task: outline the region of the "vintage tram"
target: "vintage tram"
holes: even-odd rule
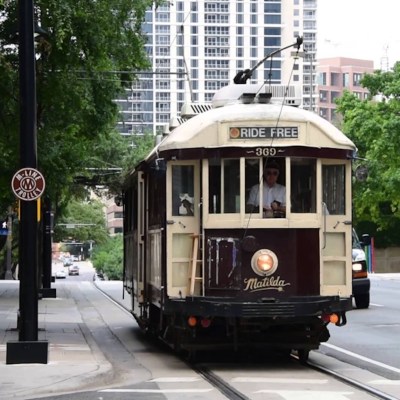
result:
[[[124,193],[124,286],[132,297],[132,313],[142,329],[156,335],[176,349],[190,352],[221,346],[233,349],[271,347],[275,349],[296,350],[304,361],[310,351],[329,339],[328,324],[345,325],[347,311],[351,309],[352,291],[352,219],[351,198],[352,162],[356,149],[354,144],[339,130],[318,115],[294,106],[297,100],[286,97],[275,103],[269,86],[249,85],[228,85],[215,94],[212,107],[201,105],[191,107],[196,111],[161,140],[150,154],[134,170],[127,181]],[[274,162],[278,182],[283,188],[284,197],[275,209],[264,207],[263,198],[266,190],[263,181],[270,161]],[[248,204],[250,192],[254,186],[253,195],[261,206]]]

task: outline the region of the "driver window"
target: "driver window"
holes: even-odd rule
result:
[[[316,213],[316,159],[296,158],[291,158],[291,213]]]
[[[263,218],[280,218],[285,217],[286,211],[286,198],[285,175],[285,158],[274,158],[270,157],[263,159],[246,159],[245,183],[246,191],[246,213],[258,213],[260,210],[260,203],[262,206]]]

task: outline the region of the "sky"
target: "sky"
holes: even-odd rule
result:
[[[392,68],[395,62],[400,60],[400,0],[318,0],[318,12],[317,16],[318,34],[318,58],[336,57],[338,56],[355,58],[374,61],[374,68],[379,69],[387,65]]]

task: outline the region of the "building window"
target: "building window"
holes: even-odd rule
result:
[[[339,86],[340,84],[339,77],[340,79],[340,74],[338,73],[331,73],[331,86]]]
[[[265,37],[264,40],[264,46],[273,46],[280,47],[281,43],[281,38],[279,37]]]
[[[280,36],[281,34],[281,29],[279,28],[265,28],[264,31],[265,36]]]
[[[349,73],[343,73],[343,77],[342,75],[343,81],[343,86],[345,87],[349,87]]]
[[[331,103],[335,103],[335,100],[340,97],[341,93],[340,95],[340,92],[332,91],[331,94]]]
[[[326,77],[326,73],[324,72],[319,74],[318,84],[321,85],[326,86],[327,84]]]
[[[362,74],[360,73],[354,73],[353,76],[353,86],[361,86],[361,83],[360,82],[362,78]]]
[[[328,119],[328,109],[324,108],[320,108],[319,110],[319,114],[322,118],[327,119]]]
[[[319,92],[319,96],[320,102],[325,103],[327,103],[328,96],[328,92],[325,90],[320,90]]]
[[[279,3],[266,3],[264,6],[264,12],[267,13],[281,13],[281,4]]]
[[[264,19],[264,23],[267,24],[281,24],[281,15],[265,15]]]

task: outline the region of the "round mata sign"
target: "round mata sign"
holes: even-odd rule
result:
[[[27,201],[35,200],[40,197],[43,193],[45,188],[45,181],[43,175],[37,170],[33,168],[23,168],[16,172],[13,177],[11,185],[14,193],[19,199]]]

